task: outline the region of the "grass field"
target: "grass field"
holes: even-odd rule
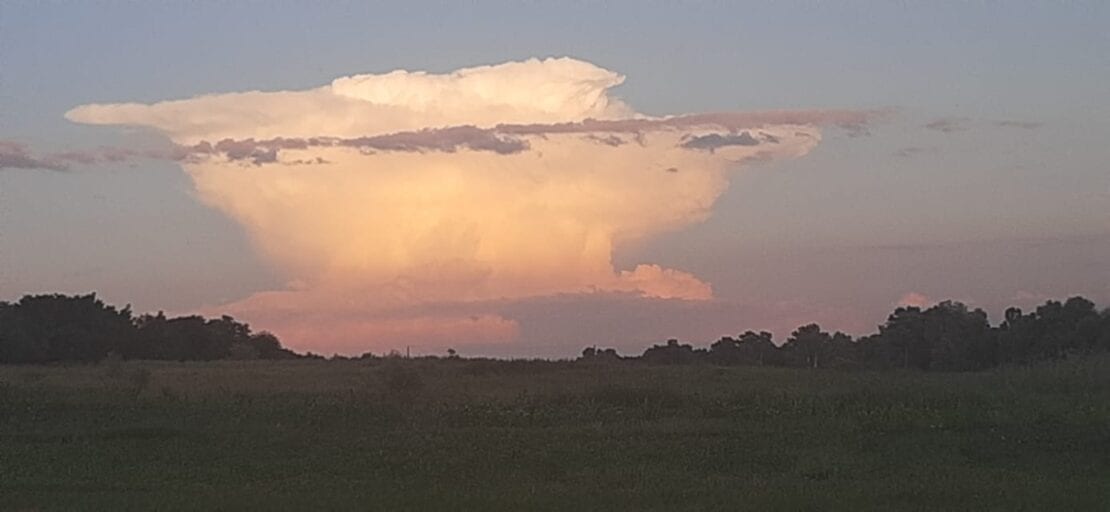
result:
[[[941,374],[559,363],[401,360],[380,363],[308,361],[176,364],[116,363],[77,367],[0,367],[0,509],[51,510],[1105,510],[1110,506],[1110,358],[969,374]]]

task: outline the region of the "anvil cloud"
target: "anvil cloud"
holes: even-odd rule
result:
[[[289,279],[289,289],[262,292],[219,308],[276,332],[295,348],[349,353],[398,347],[512,341],[519,331],[517,323],[497,311],[495,304],[550,295],[613,293],[657,300],[705,301],[713,298],[712,287],[689,272],[644,263],[629,269],[614,269],[611,256],[618,247],[705,220],[728,185],[729,172],[750,161],[800,157],[821,141],[821,124],[861,130],[869,114],[850,111],[716,113],[655,117],[640,115],[609,93],[625,77],[582,61],[562,57],[469,68],[446,74],[401,71],[345,77],[313,90],[217,94],[151,104],[84,105],[67,112],[67,118],[80,123],[151,127],[167,135],[180,149],[174,153],[194,182],[200,198],[244,226],[260,253]]]

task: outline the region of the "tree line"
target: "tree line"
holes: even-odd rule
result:
[[[985,312],[955,301],[944,301],[926,309],[911,307],[898,307],[876,333],[855,339],[841,332],[828,333],[815,323],[799,327],[781,344],[774,343],[772,333],[747,331],[736,337],[723,337],[706,348],[696,348],[672,338],[665,344],[652,346],[636,357],[622,357],[613,349],[585,348],[579,360],[598,361],[625,359],[660,364],[688,364],[697,363],[808,368],[908,368],[931,371],[967,371],[987,369],[1004,364],[1021,364],[1110,352],[1110,310],[1099,311],[1093,302],[1082,297],[1073,297],[1063,302],[1049,300],[1028,314],[1015,306],[1006,310],[1004,321],[992,327]]]
[[[960,371],[981,370],[1004,364],[1021,364],[1110,352],[1110,310],[1099,311],[1093,302],[1082,297],[1073,297],[1063,302],[1050,300],[1027,314],[1018,308],[1007,308],[1003,322],[992,327],[985,312],[954,301],[945,301],[928,308],[898,307],[875,333],[857,339],[840,332],[829,333],[816,324],[802,325],[781,343],[776,343],[771,333],[747,331],[734,337],[725,336],[703,349],[673,339],[647,348],[640,356],[621,356],[612,348],[587,347],[577,360],[591,362],[624,360],[655,364],[697,364],[769,366],[808,368],[907,368],[936,371]],[[206,361],[226,359],[274,359],[321,358],[313,354],[298,354],[282,346],[278,338],[267,332],[253,332],[249,326],[228,316],[212,319],[194,315],[169,318],[162,313],[134,315],[129,306],[120,309],[105,303],[95,293],[83,295],[27,295],[15,303],[0,302],[0,363],[94,362],[107,358],[186,361]],[[451,350],[448,359],[461,359]]]
[[[188,361],[207,361],[223,359],[293,359],[301,356],[281,346],[278,338],[267,332],[252,332],[250,326],[226,316],[211,320],[196,315],[168,318],[162,313],[134,316],[129,306],[120,309],[106,304],[94,294],[70,296],[59,294],[25,296],[16,303],[0,302],[0,363],[94,362],[107,358]]]

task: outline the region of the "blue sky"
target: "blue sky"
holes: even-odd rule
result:
[[[707,222],[616,251],[618,268],[646,260],[693,271],[713,284],[718,296],[748,308],[686,325],[678,318],[668,335],[707,336],[767,325],[784,334],[782,325],[808,314],[832,327],[867,332],[906,293],[965,300],[996,313],[1010,303],[1083,293],[1105,306],[1110,300],[1110,87],[1110,3],[1084,3],[715,3],[687,4],[635,2],[529,4],[481,2],[379,6],[299,2],[117,3],[28,3],[0,4],[0,140],[20,141],[39,151],[158,142],[153,133],[72,124],[62,114],[85,103],[148,102],[221,92],[310,88],[344,75],[406,69],[436,72],[534,57],[571,55],[627,76],[615,93],[638,110],[650,114],[805,108],[890,108],[892,113],[860,137],[833,131],[810,156],[739,171]],[[150,161],[118,166],[104,165],[59,172],[0,170],[0,300],[31,292],[97,290],[112,301],[134,303],[138,310],[189,311],[281,286],[283,277],[256,254],[241,227],[196,199],[191,182],[176,163]],[[578,345],[523,340],[528,353],[562,355]],[[651,334],[629,329],[626,343],[640,344]],[[924,127],[938,120],[948,122],[949,132]],[[561,340],[587,335],[570,329]]]

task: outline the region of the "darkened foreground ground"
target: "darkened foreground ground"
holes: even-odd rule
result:
[[[178,363],[114,363],[74,367],[0,367],[0,509],[61,510],[290,510],[360,509],[365,510],[897,510],[1104,510],[1110,500],[1110,358],[974,373],[858,372],[683,366],[460,361],[329,361]]]

